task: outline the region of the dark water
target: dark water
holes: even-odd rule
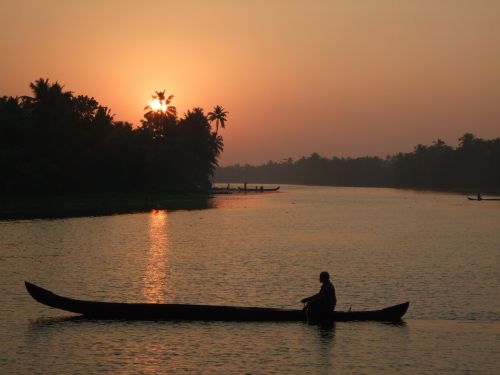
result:
[[[311,373],[365,373],[496,374],[500,355],[500,202],[475,202],[458,195],[380,189],[285,187],[281,193],[215,197],[215,209],[137,214],[89,218],[0,222],[0,283],[2,299],[0,306],[0,373],[7,373]],[[412,304],[403,324],[363,323],[338,323],[329,327],[296,323],[144,322],[111,322],[83,320],[34,302],[24,290],[23,280],[29,280],[61,294],[77,298],[131,302],[174,302],[282,307],[300,307],[299,299],[318,290],[317,274],[324,269],[331,272],[337,289],[338,309],[378,308],[410,300]]]

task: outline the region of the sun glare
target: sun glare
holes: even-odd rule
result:
[[[167,110],[167,106],[165,103],[161,103],[159,99],[153,99],[149,104],[150,108],[154,111],[159,111],[166,112]]]

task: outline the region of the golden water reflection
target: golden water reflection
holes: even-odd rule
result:
[[[152,303],[165,303],[165,291],[168,291],[167,260],[169,244],[168,231],[168,216],[166,210],[153,210],[149,217],[149,242],[150,242],[147,266],[145,272],[144,279],[143,294],[147,302]]]

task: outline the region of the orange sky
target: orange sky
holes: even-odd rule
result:
[[[93,96],[103,105],[110,107],[116,118],[138,124],[152,92],[165,89],[176,96],[173,102],[181,115],[190,107],[200,106],[208,110],[219,103],[229,111],[229,121],[223,134],[226,146],[221,162],[225,165],[236,163],[258,163],[317,152],[325,156],[385,155],[401,151],[410,151],[418,143],[429,144],[439,136],[452,145],[468,130],[483,138],[500,137],[500,0],[452,0],[236,1],[47,1],[0,1],[0,95],[23,95],[29,93],[29,83],[40,77],[56,80],[75,93]]]

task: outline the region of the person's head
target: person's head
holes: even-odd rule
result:
[[[319,277],[319,281],[323,283],[329,280],[330,278],[330,276],[328,272],[324,271],[322,272],[321,272]]]

